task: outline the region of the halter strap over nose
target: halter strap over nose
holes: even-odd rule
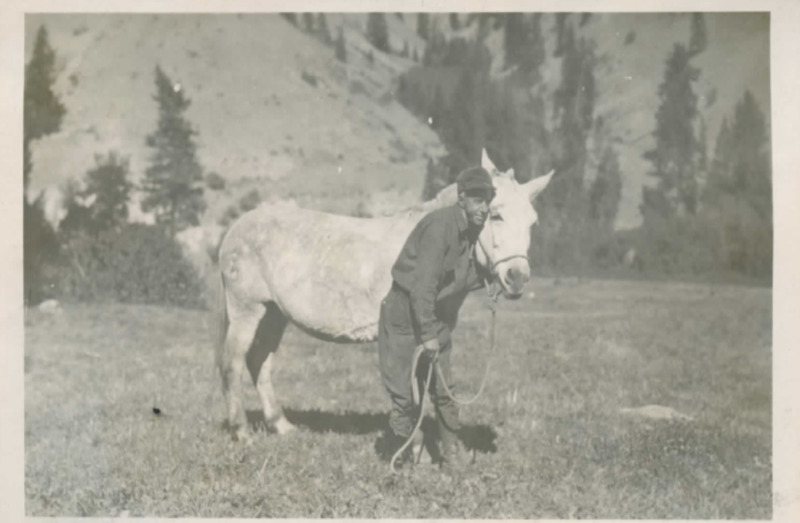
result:
[[[479,235],[477,243],[479,243],[486,257],[489,264],[489,271],[495,279],[499,280],[499,276],[496,271],[496,267],[500,264],[516,258],[520,258],[525,259],[529,264],[529,259],[527,255],[519,254],[510,255],[500,259],[494,259],[493,254],[484,244]],[[489,226],[491,230],[492,236],[494,239],[494,230],[491,224],[491,220],[489,220]]]

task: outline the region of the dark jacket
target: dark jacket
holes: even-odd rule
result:
[[[414,318],[422,343],[437,337],[446,325],[452,328],[464,298],[469,291],[480,288],[483,284],[476,267],[473,254],[478,231],[470,229],[464,211],[456,204],[429,213],[420,221],[410,235],[392,269],[392,276],[396,285],[408,292]]]

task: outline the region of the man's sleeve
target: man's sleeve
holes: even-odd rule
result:
[[[418,254],[413,276],[413,284],[409,292],[412,309],[420,329],[422,342],[426,342],[437,337],[441,322],[435,318],[435,303],[439,278],[445,256],[446,244],[445,223],[438,221],[432,221],[420,232]]]
[[[470,292],[485,287],[487,281],[491,280],[491,276],[487,270],[479,266],[473,257],[470,262],[467,274],[466,285],[467,292]]]

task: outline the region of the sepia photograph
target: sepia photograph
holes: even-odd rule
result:
[[[492,12],[474,4],[407,5],[404,11],[297,4],[296,10],[191,12],[185,2],[171,11],[155,6],[126,11],[21,9],[18,53],[19,122],[2,124],[18,133],[9,148],[19,168],[6,172],[8,200],[19,201],[19,299],[19,360],[20,514],[27,518],[632,519],[773,520],[780,504],[800,503],[775,485],[782,423],[776,423],[775,295],[777,250],[774,121],[785,116],[775,97],[775,12],[723,10],[592,11],[564,10],[545,2]]]

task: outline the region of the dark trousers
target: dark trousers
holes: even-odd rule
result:
[[[421,342],[414,324],[408,293],[394,285],[381,304],[379,327],[379,365],[383,383],[389,395],[392,406],[388,425],[397,436],[409,437],[420,414],[418,407],[414,405],[411,381],[414,370],[412,368],[415,349]],[[429,389],[429,393],[434,405],[438,420],[451,430],[456,431],[460,429],[459,412],[458,407],[447,394],[434,367]],[[450,360],[451,347],[450,334],[451,326],[443,322],[439,336],[440,350],[437,361],[450,389],[453,390]],[[420,359],[416,373],[421,396],[430,363],[423,355]]]

